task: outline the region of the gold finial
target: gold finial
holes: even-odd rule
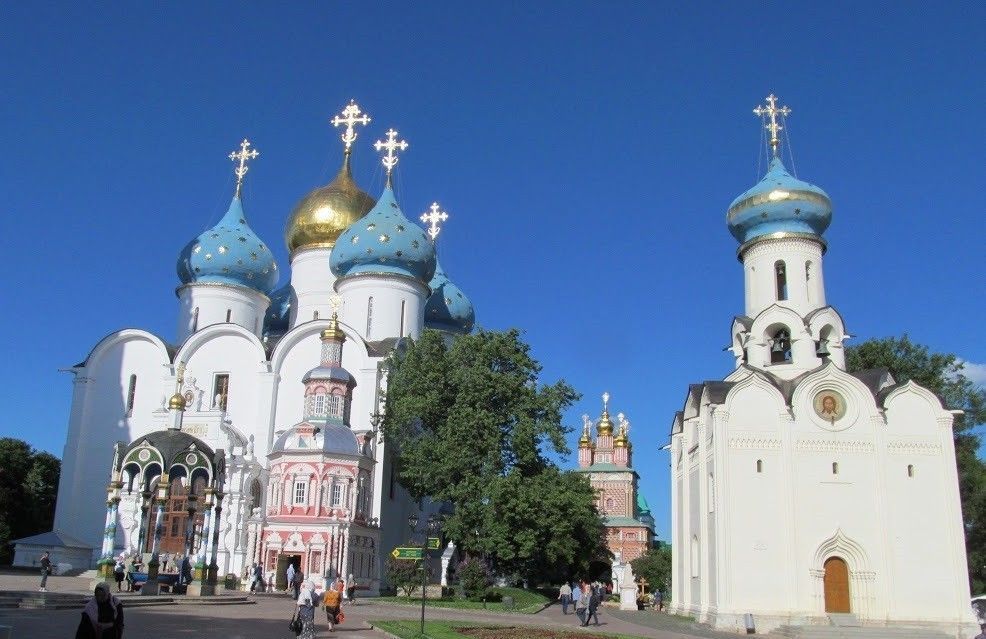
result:
[[[251,144],[246,138],[240,143],[240,152],[233,151],[228,155],[229,159],[235,162],[238,162],[238,166],[233,170],[237,178],[236,190],[235,194],[237,198],[240,196],[243,179],[248,171],[247,161],[254,159],[259,156],[259,152],[255,149],[248,150]]]
[[[430,207],[430,211],[421,215],[420,220],[429,225],[427,232],[434,243],[441,230],[439,223],[447,220],[449,216],[446,211],[441,211],[438,203],[434,202]]]
[[[332,309],[333,315],[337,315],[343,306],[344,300],[342,296],[337,294],[333,294],[333,295],[329,297],[329,303]]]
[[[604,392],[602,396],[604,405],[602,414],[597,427],[597,432],[600,436],[607,435],[612,435],[613,431],[613,424],[608,411],[608,404],[610,397],[609,392]]]
[[[592,444],[590,432],[592,424],[590,417],[586,414],[582,415],[583,423],[583,430],[582,435],[579,441],[579,448],[591,448]]]
[[[345,145],[345,152],[347,155],[351,153],[351,145],[356,140],[357,136],[355,125],[359,124],[364,126],[368,125],[371,119],[367,114],[363,113],[354,100],[350,100],[349,104],[342,110],[341,117],[337,115],[330,121],[335,128],[345,124],[346,128],[342,134],[341,138]]]
[[[778,121],[777,115],[780,115],[782,119],[792,112],[787,106],[777,107],[776,103],[778,99],[773,93],[766,97],[767,106],[759,105],[753,111],[753,113],[765,120],[765,128],[771,132],[770,144],[774,157],[778,156],[780,141],[777,133],[784,128]],[[770,122],[766,122],[765,116],[769,118]]]
[[[629,447],[629,441],[628,436],[630,424],[626,417],[623,413],[618,413],[618,419],[619,427],[617,435],[614,440],[614,447]]]
[[[184,397],[180,391],[184,381],[185,363],[180,361],[176,367],[176,373],[177,375],[174,395],[169,399],[168,408],[171,410],[175,410],[184,411],[186,404]]]
[[[398,162],[398,158],[394,151],[403,151],[407,149],[409,145],[405,140],[397,141],[398,132],[392,128],[387,131],[387,141],[376,140],[374,147],[378,152],[386,149],[386,153],[382,159],[382,162],[387,172],[387,185],[389,186],[391,182],[391,176],[392,170]]]
[[[336,294],[329,297],[329,302],[332,309],[332,313],[329,326],[321,332],[321,338],[324,340],[332,340],[345,341],[345,334],[339,326],[338,319],[338,312],[343,303],[343,298]]]

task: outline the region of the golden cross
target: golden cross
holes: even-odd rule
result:
[[[642,576],[638,581],[637,583],[640,588],[641,592],[641,594],[646,594],[646,587],[650,583],[645,579]]]
[[[229,155],[229,159],[239,164],[234,170],[235,175],[237,176],[236,197],[240,196],[243,179],[248,170],[247,161],[254,159],[259,156],[259,152],[255,149],[248,150],[251,144],[245,137],[240,146],[240,152],[233,151]]]
[[[382,162],[387,172],[387,184],[390,185],[390,178],[392,170],[398,162],[398,158],[395,154],[395,151],[403,151],[407,149],[409,145],[405,140],[397,141],[398,132],[392,128],[387,131],[387,143],[377,139],[374,146],[377,151],[387,150],[383,158]]]
[[[608,392],[604,392],[602,396],[602,397],[604,404],[604,412],[608,412],[608,403],[610,398],[610,394]]]
[[[349,154],[351,151],[351,145],[357,139],[357,134],[354,127],[358,124],[365,126],[368,125],[371,120],[367,114],[363,113],[354,100],[350,100],[349,104],[344,108],[341,114],[343,117],[336,116],[330,121],[335,128],[345,124],[346,128],[341,138],[345,145],[345,153]]]
[[[765,128],[771,132],[770,144],[775,158],[778,154],[780,140],[777,133],[784,128],[778,123],[777,116],[779,115],[783,118],[790,114],[791,110],[787,106],[777,107],[776,102],[778,98],[775,95],[771,94],[766,97],[767,106],[758,105],[752,112],[763,119],[765,115],[770,119],[769,123],[765,123]]]
[[[329,303],[332,309],[333,315],[337,315],[338,312],[341,308],[344,302],[343,297],[337,294],[335,294],[329,297]]]
[[[441,229],[439,223],[447,220],[449,216],[446,211],[440,211],[440,205],[435,201],[430,208],[430,212],[423,213],[420,217],[421,221],[429,225],[427,232],[434,243]]]
[[[176,369],[176,393],[180,392],[182,386],[184,381],[185,366],[185,362],[182,361],[177,364]]]

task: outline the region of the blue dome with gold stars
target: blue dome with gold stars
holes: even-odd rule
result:
[[[241,198],[234,197],[225,215],[214,227],[204,232],[185,246],[180,255],[177,265],[178,276],[183,284],[206,283],[241,286],[251,288],[267,295],[274,289],[278,280],[277,266],[271,252],[248,225],[243,210]]]
[[[736,198],[729,207],[727,214],[728,229],[738,241],[744,244],[760,237],[782,235],[808,235],[820,238],[831,222],[832,204],[827,194],[819,187],[793,177],[787,170],[779,157],[774,157],[766,174],[759,183]]]
[[[436,257],[433,245],[421,228],[406,218],[396,202],[392,187],[388,184],[374,207],[362,218],[350,225],[339,237],[331,254],[330,269],[339,278],[361,274],[392,274],[413,277],[427,284],[435,273]]]
[[[269,295],[270,300],[270,304],[264,318],[263,331],[264,334],[282,334],[287,332],[290,327],[290,313],[294,292],[290,282],[284,286],[276,290]]]
[[[447,276],[437,259],[435,273],[429,285],[432,292],[425,305],[425,327],[437,330],[465,334],[471,331],[475,322],[475,313],[472,303],[462,292]]]

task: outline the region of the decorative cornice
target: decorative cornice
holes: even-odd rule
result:
[[[887,445],[888,451],[893,454],[910,455],[930,455],[932,456],[941,454],[942,448],[940,444],[936,442],[895,441],[890,441]]]
[[[730,449],[749,450],[775,450],[780,449],[782,444],[780,439],[762,438],[738,438],[730,438],[728,444]]]
[[[772,240],[798,239],[814,243],[820,245],[823,255],[827,250],[827,244],[823,238],[815,234],[799,232],[790,232],[781,231],[756,237],[740,245],[737,250],[737,259],[742,261],[746,251],[755,245]]]
[[[825,452],[848,453],[871,453],[875,450],[872,442],[862,441],[837,441],[814,439],[798,440],[795,444],[795,450],[802,452]]]

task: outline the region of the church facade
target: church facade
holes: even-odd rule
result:
[[[435,203],[425,216],[428,232],[406,218],[397,203],[389,176],[406,144],[392,128],[375,146],[382,155],[388,182],[377,200],[361,190],[352,177],[351,156],[357,128],[371,121],[353,102],[332,123],[344,127],[342,166],[333,181],[303,196],[286,222],[285,240],[290,254],[290,275],[279,289],[280,271],[268,246],[250,227],[240,189],[250,161],[258,155],[246,141],[230,157],[236,164],[237,190],[223,219],[187,243],[178,258],[177,333],[171,340],[137,328],[120,329],[102,339],[82,362],[72,368],[75,383],[53,529],[92,546],[94,559],[122,553],[147,553],[164,548],[203,549],[213,535],[218,573],[242,575],[253,562],[281,573],[289,560],[313,576],[355,575],[371,593],[380,589],[384,555],[407,538],[407,518],[419,508],[396,482],[393,455],[378,432],[387,377],[386,358],[402,339],[417,337],[426,326],[453,336],[473,329],[473,307],[438,264],[434,240],[446,216]],[[175,442],[179,432],[183,456],[207,448],[218,471],[172,479],[169,494],[156,498],[157,487],[169,485],[167,472],[150,462],[155,441]],[[142,455],[129,466],[121,460],[114,450]],[[218,499],[203,518],[204,498],[203,489]],[[110,508],[104,490],[107,474],[111,479]]]
[[[652,546],[654,538],[654,521],[646,501],[638,489],[639,476],[632,466],[632,445],[629,438],[630,423],[622,412],[618,414],[618,429],[614,436],[614,425],[608,409],[609,393],[603,393],[604,406],[602,414],[595,424],[595,438],[591,433],[593,425],[588,415],[583,415],[584,428],[578,446],[579,472],[585,473],[597,495],[596,508],[604,520],[607,547],[618,563],[628,563],[646,553]]]
[[[789,174],[778,154],[780,121],[789,111],[769,95],[767,105],[755,111],[766,118],[773,158],[764,179],[730,204],[727,223],[738,243],[745,284],[745,312],[732,320],[730,341],[736,369],[723,380],[690,385],[683,409],[674,416],[671,435],[673,585],[672,610],[728,630],[744,630],[746,613],[752,614],[757,633],[779,626],[828,623],[831,615],[852,614],[864,625],[910,625],[941,629],[957,637],[974,634],[952,429],[953,415],[932,392],[913,383],[897,383],[886,370],[847,371],[843,342],[849,338],[841,314],[827,302],[822,268],[832,207],[826,192]]]

